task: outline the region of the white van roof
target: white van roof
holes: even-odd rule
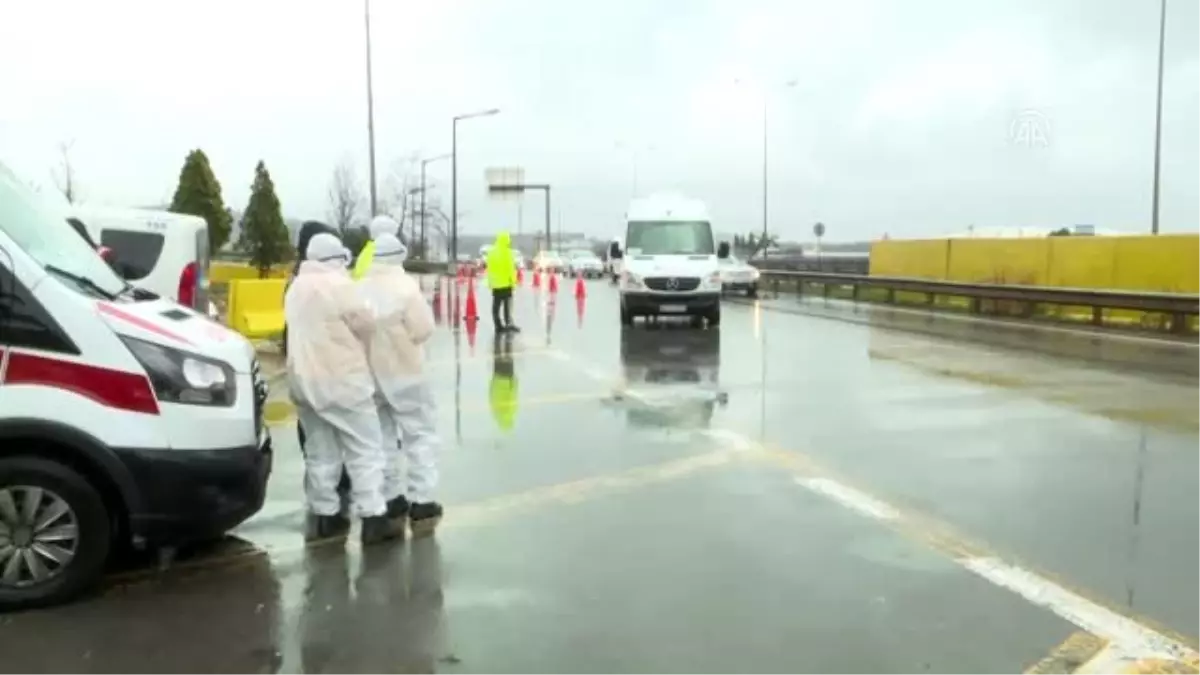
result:
[[[194,227],[207,227],[204,219],[198,216],[158,210],[123,207],[112,207],[81,205],[71,205],[67,207],[68,215],[73,215],[82,219],[91,218],[99,218],[110,221],[114,220],[147,222],[151,220],[163,223],[188,224]]]
[[[707,208],[702,201],[674,194],[661,194],[632,200],[627,213],[627,221],[710,221]]]

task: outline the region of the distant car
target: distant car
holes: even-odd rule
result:
[[[545,273],[560,273],[565,269],[565,265],[561,256],[555,251],[541,251],[534,257],[534,270]]]
[[[598,278],[603,276],[605,267],[603,261],[593,252],[589,250],[575,250],[568,253],[567,266],[568,275],[572,277],[579,276],[587,278]]]
[[[723,292],[743,292],[749,297],[757,297],[760,273],[757,269],[744,261],[731,256],[720,261],[719,268]]]

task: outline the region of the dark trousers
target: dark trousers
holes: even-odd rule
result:
[[[337,490],[342,494],[350,493],[351,485],[350,478],[345,468],[343,467]],[[297,421],[297,430],[298,440],[302,456],[305,454],[305,450],[306,436],[302,427]]]
[[[493,289],[491,311],[494,325],[497,330],[507,327],[511,327],[513,323],[511,315],[511,305],[513,289],[509,288]],[[503,309],[503,315],[504,323],[501,322],[501,309]]]

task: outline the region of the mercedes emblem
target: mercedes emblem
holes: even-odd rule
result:
[[[679,282],[677,278],[669,278],[666,283],[667,288],[671,290],[678,290]]]

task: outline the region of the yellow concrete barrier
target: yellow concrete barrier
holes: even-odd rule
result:
[[[246,263],[222,261],[215,261],[210,264],[209,271],[209,278],[212,283],[221,284],[226,284],[235,280],[252,279],[259,279],[259,273],[257,269]],[[273,266],[267,277],[273,279],[285,278],[289,275],[291,268],[289,264]]]
[[[235,279],[229,284],[228,307],[227,315],[230,327],[248,338],[265,338],[277,336],[282,333],[284,326],[283,297],[286,279]]]
[[[980,283],[1183,293],[1200,293],[1200,234],[1097,237],[1055,237],[1010,239],[892,240],[873,242],[870,253],[870,274]],[[1136,311],[1108,311],[1108,319],[1124,323],[1140,323],[1149,327],[1161,324],[1164,318]],[[1061,307],[1047,310],[1059,316],[1090,320],[1091,308]],[[898,292],[897,300],[901,302],[923,301],[923,298],[912,299]],[[948,299],[938,305],[958,305],[955,299]]]

